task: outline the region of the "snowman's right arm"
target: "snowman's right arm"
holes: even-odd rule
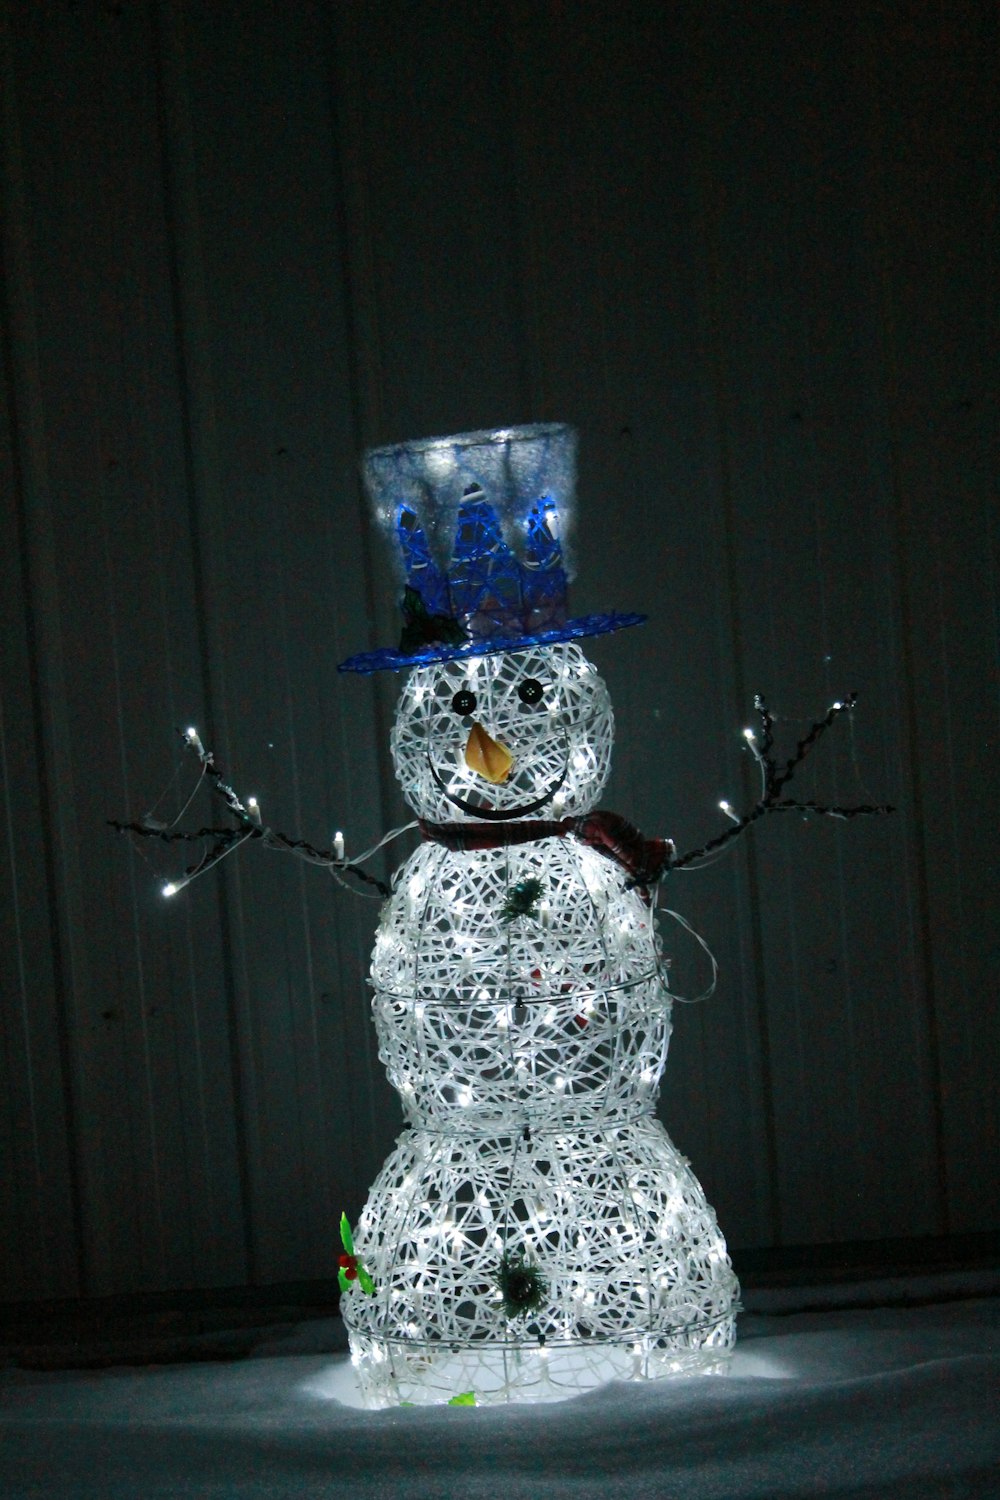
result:
[[[202,777],[225,804],[233,821],[227,826],[184,830],[173,824],[165,824],[148,815],[137,822],[108,821],[118,831],[170,843],[211,841],[200,859],[191,865],[175,880],[167,882],[162,889],[164,896],[173,896],[244,843],[261,840],[267,847],[295,855],[310,863],[329,869],[342,884],[344,875],[349,875],[364,884],[373,886],[382,898],[391,893],[386,884],[360,867],[360,862],[368,858],[403,829],[395,830],[356,860],[347,860],[341,848],[330,850],[321,849],[305,840],[293,838],[262,823],[256,798],[242,799],[225,779],[212,753],[204,747],[196,730],[191,728],[181,733],[185,744],[199,759]]]

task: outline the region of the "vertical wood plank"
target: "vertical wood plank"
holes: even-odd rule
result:
[[[801,794],[867,802],[871,768],[900,761],[892,684],[899,670],[884,605],[893,595],[890,498],[871,471],[859,473],[855,455],[881,440],[862,378],[867,305],[864,248],[857,240],[854,185],[863,166],[857,100],[850,91],[849,43],[822,14],[797,16],[779,45],[772,13],[761,13],[730,27],[720,50],[707,23],[697,42],[697,70],[707,84],[700,118],[718,254],[715,291],[725,338],[720,412],[734,457],[733,572],[747,689],[759,688],[792,722],[778,727],[790,748],[814,712],[851,689],[860,693],[858,776],[848,736],[828,740],[796,779]],[[884,896],[904,888],[900,832],[878,826],[803,830],[787,821],[761,828],[750,853],[757,875],[778,1168],[779,1238],[794,1243],[930,1231],[939,1227],[933,1140],[933,1081],[919,1006],[914,1007],[915,913]],[[907,1161],[907,1194],[899,1192],[899,1161]],[[872,619],[886,622],[882,639],[868,628]]]
[[[74,1114],[66,1060],[65,997],[58,933],[50,899],[53,856],[43,734],[44,711],[24,510],[46,485],[37,424],[37,371],[33,347],[32,285],[27,260],[20,122],[16,105],[9,29],[0,15],[0,69],[3,117],[0,338],[3,374],[0,413],[0,484],[8,501],[0,510],[0,1048],[3,1107],[0,1111],[0,1280],[9,1301],[79,1293],[82,1255],[79,1196],[74,1157]]]
[[[146,7],[34,13],[22,21],[15,40],[25,124],[25,208],[34,299],[38,438],[46,464],[46,487],[27,494],[27,545],[35,588],[32,604],[45,689],[45,745],[52,785],[53,899],[61,921],[68,1002],[67,1034],[78,1120],[88,1293],[241,1280],[245,1275],[227,1068],[211,1055],[226,1026],[215,986],[219,953],[216,913],[207,925],[206,949],[180,926],[164,944],[149,937],[163,919],[162,902],[106,831],[105,819],[164,781],[176,758],[170,725],[172,697],[185,678],[185,638],[192,639],[190,548],[182,474],[177,471],[177,395],[159,165],[155,79]],[[161,723],[160,745],[150,746],[148,728]]]
[[[997,993],[995,857],[991,832],[981,812],[997,795],[998,567],[996,344],[997,228],[997,92],[998,18],[993,7],[965,3],[938,14],[888,6],[866,25],[863,38],[872,150],[866,205],[876,256],[879,318],[885,370],[886,461],[892,474],[904,673],[902,697],[911,753],[912,863],[921,931],[921,984],[937,1074],[939,1176],[946,1224],[956,1232],[996,1224],[996,1197],[984,1188],[1000,1167],[1000,1098],[995,1067],[983,1062],[1000,1052],[1000,1018],[987,997]]]

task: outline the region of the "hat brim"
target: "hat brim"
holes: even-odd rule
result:
[[[508,636],[466,641],[456,645],[433,642],[413,653],[404,653],[394,648],[384,648],[352,656],[337,666],[339,672],[353,672],[365,675],[387,670],[398,671],[407,668],[519,650],[605,634],[643,623],[648,617],[642,614],[615,612],[578,617],[556,627],[515,637]]]

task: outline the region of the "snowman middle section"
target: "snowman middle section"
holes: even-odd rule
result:
[[[351,1294],[343,1307],[363,1391],[371,1405],[444,1400],[472,1389],[480,1402],[564,1396],[613,1378],[720,1368],[733,1341],[736,1282],[717,1223],[698,1182],[653,1114],[670,1032],[670,1004],[653,913],[618,865],[568,835],[467,853],[425,842],[402,867],[380,923],[372,962],[373,1006],[382,1059],[410,1122],[368,1196],[355,1239],[376,1286],[374,1297]],[[539,1292],[530,1309],[504,1306],[503,1267],[531,1267]]]

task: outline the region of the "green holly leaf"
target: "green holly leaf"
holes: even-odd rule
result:
[[[368,1295],[374,1295],[375,1291],[375,1285],[373,1279],[363,1265],[359,1263],[357,1280],[362,1290]]]
[[[342,1242],[345,1252],[349,1255],[355,1255],[353,1239],[351,1229],[347,1218],[346,1213],[342,1213],[340,1224],[340,1233]]]
[[[345,1270],[342,1266],[338,1271],[338,1281],[341,1292],[346,1293],[351,1285],[346,1276]]]
[[[509,887],[504,905],[501,911],[501,921],[508,923],[521,916],[538,917],[537,904],[545,890],[544,883],[534,878],[526,878]]]
[[[457,1395],[450,1399],[447,1404],[454,1407],[461,1406],[476,1406],[476,1398],[474,1392],[470,1391],[462,1394]]]

